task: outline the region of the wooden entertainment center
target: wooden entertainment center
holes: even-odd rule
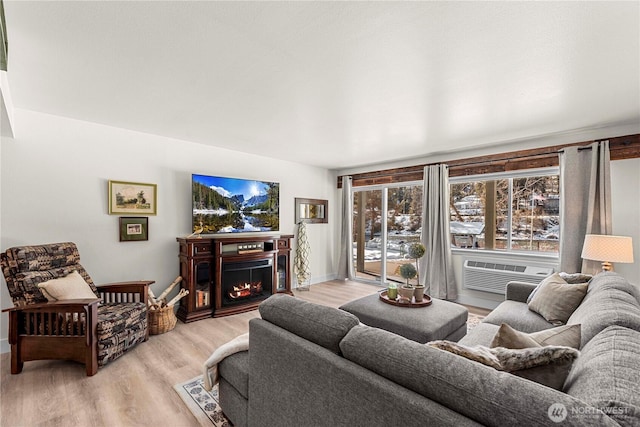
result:
[[[292,235],[242,236],[233,235],[228,237],[210,236],[182,238],[176,238],[179,245],[180,274],[183,278],[181,286],[190,293],[180,301],[177,317],[185,323],[211,317],[218,317],[240,313],[255,309],[263,300],[276,293],[291,293],[290,258]]]

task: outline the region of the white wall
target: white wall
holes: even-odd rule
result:
[[[618,263],[614,265],[614,270],[625,277],[636,286],[640,286],[640,159],[628,159],[611,162],[612,200],[612,211],[613,235],[631,236],[633,240],[634,254],[634,264],[624,264]]]
[[[1,207],[0,246],[1,250],[18,245],[65,241],[73,241],[78,245],[83,264],[96,283],[145,279],[155,280],[154,290],[161,291],[179,274],[177,237],[189,234],[191,226],[191,174],[196,173],[275,181],[280,183],[280,234],[295,234],[294,197],[328,199],[331,214],[335,215],[335,173],[319,168],[116,128],[23,110],[15,109],[15,139],[3,138],[1,145]],[[110,179],[158,184],[158,215],[149,217],[149,241],[119,243],[117,215],[108,215],[108,183]],[[329,224],[313,224],[308,227],[311,255],[312,283],[332,279],[337,261],[334,251],[337,221],[334,216],[329,218]],[[1,308],[12,306],[3,278],[1,294]],[[0,327],[3,348],[6,352],[7,317],[4,313]]]

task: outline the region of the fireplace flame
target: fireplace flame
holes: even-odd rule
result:
[[[228,294],[230,298],[234,299],[241,298],[245,298],[262,292],[263,287],[261,281],[256,281],[258,282],[245,283],[233,286],[232,290]]]

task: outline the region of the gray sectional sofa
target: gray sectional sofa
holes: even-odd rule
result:
[[[317,305],[287,296],[273,296],[260,305],[261,319],[250,320],[250,350],[226,358],[220,365],[220,400],[223,411],[236,426],[448,426],[560,425],[565,426],[639,426],[640,422],[640,296],[639,289],[615,273],[600,273],[591,280],[586,297],[566,323],[581,324],[581,355],[574,361],[562,391],[556,390],[439,349],[415,342],[383,330],[362,325],[352,314],[336,309]],[[540,331],[554,326],[527,308],[526,299],[535,286],[521,283],[509,283],[506,300],[460,342],[467,345],[488,345],[502,322],[524,332]]]

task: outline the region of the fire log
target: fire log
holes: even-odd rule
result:
[[[157,301],[153,292],[151,288],[149,286],[148,291],[148,305],[151,306],[155,305],[159,305],[158,301]]]
[[[182,277],[178,276],[169,286],[168,288],[163,291],[157,299],[159,301],[163,300],[174,288],[177,285],[182,281]]]
[[[180,299],[189,294],[189,291],[185,289],[181,289],[179,293],[171,300],[167,303],[167,306],[172,306],[180,300]]]

